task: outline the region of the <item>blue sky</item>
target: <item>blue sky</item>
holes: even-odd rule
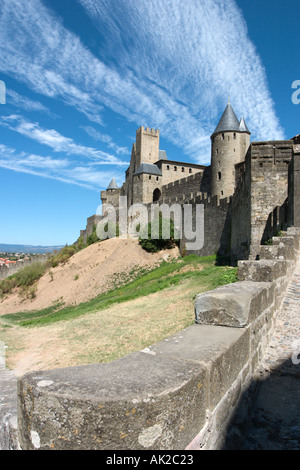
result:
[[[113,176],[121,186],[129,162],[136,129],[142,125],[161,129],[161,146],[172,160],[210,164],[210,137],[230,97],[232,106],[239,118],[243,115],[252,134],[252,140],[286,139],[300,133],[299,118],[300,105],[292,104],[292,82],[300,80],[298,27],[300,4],[297,0],[164,0],[0,0],[0,79],[6,84],[6,104],[0,104],[0,242],[49,245],[71,244],[78,238],[80,229],[85,227],[87,217],[95,214],[100,203],[100,191],[106,188]]]

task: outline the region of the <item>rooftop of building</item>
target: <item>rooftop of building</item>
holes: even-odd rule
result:
[[[208,167],[207,166],[193,163],[188,162],[184,162],[171,160],[166,160],[162,159],[155,163],[157,166],[161,166],[163,164],[170,164],[175,165],[179,167],[182,166],[200,169],[204,169],[203,170]]]
[[[144,163],[142,163],[134,174],[135,175],[144,174],[144,173],[158,176],[162,176],[162,172],[161,171],[156,164]]]
[[[229,101],[227,105],[223,114],[212,136],[219,133],[224,132],[231,132],[229,131],[238,132],[246,132],[250,134],[250,132],[243,117],[242,117],[240,121],[238,119],[230,103]]]
[[[112,179],[108,187],[107,186],[107,190],[111,190],[118,189],[118,186],[115,180],[115,178],[112,178]]]

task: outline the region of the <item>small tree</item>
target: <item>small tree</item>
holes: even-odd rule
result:
[[[154,231],[153,228],[152,222],[148,223],[147,226],[142,229],[139,241],[139,243],[142,247],[145,250],[152,253],[157,252],[163,249],[170,249],[175,246],[179,246],[179,235],[175,227],[172,219],[167,220],[162,218],[162,214],[160,211],[159,216],[159,222],[155,221]],[[168,226],[169,223],[170,229],[170,237],[166,239],[163,236],[163,227]]]

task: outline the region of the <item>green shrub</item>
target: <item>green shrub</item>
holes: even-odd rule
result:
[[[40,263],[36,262],[38,263],[33,263],[27,266],[26,266],[15,274],[14,277],[16,281],[16,287],[25,286],[29,287],[30,286],[43,275],[45,271],[45,267],[44,264]]]
[[[79,251],[78,247],[74,244],[72,245],[67,245],[60,250],[58,254],[54,255],[51,256],[47,264],[47,267],[53,267],[53,268],[59,265],[60,263],[64,263],[68,261],[70,257],[74,255],[75,253]]]
[[[157,219],[153,231],[152,222],[148,223],[148,225],[142,229],[142,232],[140,236],[139,243],[144,250],[154,253],[164,249],[170,249],[179,244],[179,237],[174,225],[173,219],[167,220],[162,218],[162,214],[159,212],[159,222],[157,225]],[[164,224],[170,224],[170,237],[167,239],[162,238],[162,231]],[[158,224],[158,230],[156,229]]]
[[[5,279],[0,282],[0,297],[3,297],[3,295],[11,293],[13,289],[17,287],[21,289],[21,293],[27,297],[33,298],[34,291],[31,288],[31,292],[27,289],[32,286],[44,273],[47,267],[43,264],[38,262],[26,266],[13,275]]]

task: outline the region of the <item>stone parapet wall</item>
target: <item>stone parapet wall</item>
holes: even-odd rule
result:
[[[19,410],[19,441],[22,449],[61,449],[138,450],[217,449],[237,447],[243,440],[255,387],[255,372],[274,329],[277,312],[299,255],[299,229],[290,229],[281,237],[277,237],[269,252],[263,246],[260,261],[240,262],[238,268],[240,281],[197,296],[195,303],[195,315],[196,323],[161,342],[108,364],[99,364],[31,373],[21,377],[18,384]],[[242,399],[246,401],[242,414],[234,415]],[[235,415],[235,426],[231,426]],[[227,433],[229,423],[231,431]]]

